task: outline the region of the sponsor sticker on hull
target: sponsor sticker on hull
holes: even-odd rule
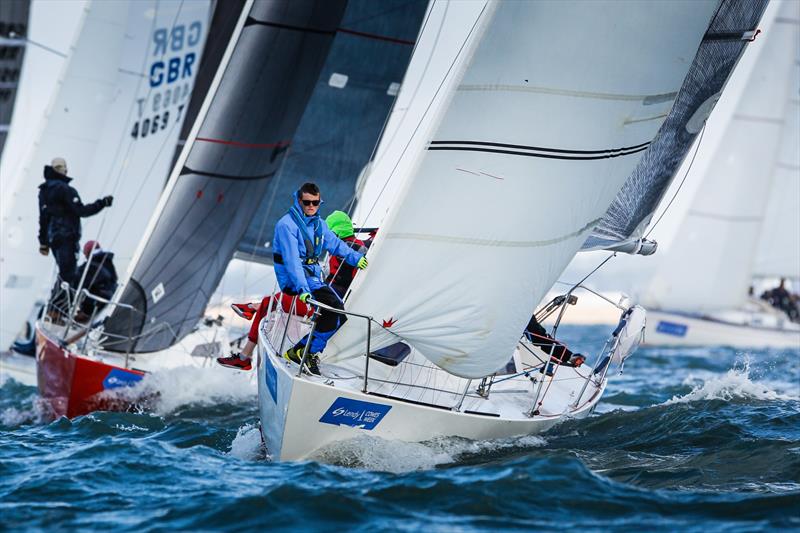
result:
[[[103,381],[103,388],[106,390],[126,386],[131,386],[143,379],[141,375],[114,368],[107,375]]]
[[[688,329],[688,325],[665,321],[659,321],[659,322],[656,328],[656,331],[663,334],[681,337],[685,336]]]
[[[390,405],[381,404],[363,401],[342,397],[338,397],[320,419],[319,422],[334,425],[344,425],[367,430],[371,430],[375,428],[390,409]]]

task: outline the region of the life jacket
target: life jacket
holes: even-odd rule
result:
[[[317,215],[314,221],[315,222],[313,235],[309,230],[304,217],[295,205],[289,209],[289,214],[299,229],[305,245],[305,253],[301,253],[301,262],[304,268],[313,273],[313,266],[319,264],[319,257],[322,255],[324,238],[323,233],[322,224]]]

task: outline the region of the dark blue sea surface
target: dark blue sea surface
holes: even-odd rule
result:
[[[318,462],[273,463],[261,447],[254,384],[222,369],[178,371],[153,376],[149,386],[160,391],[147,414],[98,412],[71,420],[41,421],[36,406],[36,389],[8,381],[0,385],[0,530],[97,530],[134,531],[189,530],[340,529],[368,531],[457,531],[522,529],[657,530],[733,530],[800,529],[800,352],[789,350],[677,349],[642,348],[627,362],[623,375],[613,377],[596,414],[588,420],[566,422],[542,436],[479,442],[457,439],[411,444],[361,438],[325,451]],[[563,326],[560,335],[578,349],[591,353],[609,332],[609,327]]]

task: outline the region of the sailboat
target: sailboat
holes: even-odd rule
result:
[[[346,124],[371,128],[373,138],[365,145],[373,146],[392,99],[382,81],[384,65],[372,76],[338,68],[352,63],[365,51],[359,43],[385,42],[373,29],[380,19],[372,2],[272,2],[247,0],[236,7],[239,13],[205,98],[165,190],[143,236],[124,285],[105,323],[86,334],[87,343],[65,348],[58,342],[66,334],[51,325],[40,323],[39,388],[55,415],[75,416],[98,408],[121,408],[103,392],[139,381],[146,372],[157,369],[209,363],[228,344],[224,327],[202,325],[205,309],[235,250],[241,248],[247,229],[254,224],[260,204],[277,185],[287,168],[301,167],[309,152],[320,154],[309,136],[333,115]],[[315,138],[335,147],[348,139],[323,131]],[[395,54],[374,53],[375,60],[393,59],[392,71],[405,68]],[[400,18],[418,26],[423,12],[414,8]],[[357,175],[359,166],[339,155],[339,165]],[[291,152],[304,130],[308,136],[303,151]],[[378,122],[362,120],[377,113]],[[80,379],[70,378],[74,369],[81,374]],[[337,170],[330,173],[339,178],[346,173]],[[219,37],[215,31],[210,37],[212,45]],[[349,71],[351,80],[341,79]],[[295,166],[287,165],[294,155]],[[329,129],[340,132],[338,124]]]
[[[36,247],[38,223],[37,194],[43,167],[55,156],[64,156],[77,177],[76,186],[86,202],[111,193],[117,198],[113,208],[83,222],[83,238],[97,240],[115,253],[115,267],[124,272],[138,242],[130,228],[144,226],[163,187],[164,176],[168,174],[172,153],[167,147],[175,146],[203,47],[209,14],[210,1],[194,2],[189,6],[156,0],[86,3],[78,30],[38,134],[21,171],[10,180],[8,191],[2,195],[2,230],[0,250],[0,346],[4,350],[10,346],[32,357],[0,356],[3,369],[24,382],[35,385],[33,350],[35,342],[34,323],[41,314],[52,284],[53,258],[40,256]],[[168,39],[170,28],[180,29],[180,38]]]
[[[305,373],[306,353],[299,365],[282,358],[283,352],[315,327],[313,322],[277,307],[260,323],[258,380],[261,432],[269,454],[277,460],[305,459],[332,443],[365,435],[394,440],[424,441],[445,435],[481,439],[540,433],[567,417],[581,418],[591,414],[606,387],[610,366],[621,366],[640,340],[645,321],[642,307],[620,305],[620,322],[593,364],[580,367],[549,365],[549,355],[520,336],[533,310],[596,227],[656,137],[675,103],[701,42],[722,28],[739,37],[743,27],[754,28],[765,5],[703,2],[686,5],[650,2],[486,2],[446,68],[440,71],[431,94],[410,100],[423,111],[407,113],[420,118],[408,133],[395,136],[403,143],[400,150],[377,149],[377,153],[398,153],[398,158],[385,157],[369,172],[400,182],[369,253],[370,267],[356,277],[346,299],[347,320],[321,353],[320,376]],[[559,308],[560,316],[571,300],[568,294],[544,307],[538,316]],[[646,208],[635,219],[633,227],[652,214]]]
[[[798,147],[800,136],[800,4],[788,1],[780,5],[770,28],[765,31],[763,47],[688,212],[679,227],[676,241],[665,256],[642,299],[650,312],[646,341],[653,345],[722,345],[738,347],[771,347],[800,349],[800,326],[781,311],[747,293],[755,278],[800,278],[800,154]]]

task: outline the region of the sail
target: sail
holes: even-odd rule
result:
[[[472,378],[490,374],[507,363],[532,312],[599,221],[657,133],[663,120],[630,120],[669,112],[673,100],[647,105],[656,95],[677,93],[690,67],[685,58],[694,56],[718,3],[593,2],[489,2],[441,85],[447,98],[433,111],[439,115],[421,135],[424,149],[405,153],[415,160],[370,251],[370,267],[356,278],[346,307],[374,318],[380,326],[373,326],[372,348],[379,348],[403,339],[433,363],[454,375]],[[363,320],[352,318],[334,335],[322,357],[337,361],[364,355],[366,328]]]
[[[280,167],[316,83],[344,11],[345,2],[281,1],[246,3],[194,127],[141,242],[120,301],[136,306],[135,314],[117,308],[106,324],[106,333],[126,336],[130,333],[137,337],[133,343],[110,338],[104,346],[111,350],[146,352],[159,351],[179,341],[195,327],[221,278],[244,231],[255,214],[265,190]]]
[[[353,202],[356,180],[370,158],[403,79],[427,5],[427,0],[396,0],[376,2],[372,0],[350,0],[326,62],[279,175],[272,181],[257,213],[239,245],[237,258],[272,262],[271,242],[275,224],[287,207],[291,195],[304,181],[313,181],[321,187],[326,212],[338,209],[347,211]]]
[[[781,134],[789,110],[790,90],[797,85],[791,78],[794,73],[798,38],[798,16],[790,14],[798,4],[790,1],[782,5],[772,26],[763,36],[762,49],[702,182],[678,231],[677,236],[654,276],[644,298],[646,305],[665,309],[698,312],[735,308],[745,302],[753,270],[753,261],[770,193],[772,177],[779,160]]]
[[[789,92],[788,108],[783,122],[778,158],[773,170],[772,183],[764,221],[762,226],[753,274],[762,277],[777,277],[800,278],[800,147],[800,87],[800,43],[796,42],[794,49],[796,58],[790,80],[793,85]],[[791,16],[795,23],[800,23],[800,4],[794,3],[795,11]]]
[[[747,44],[755,35],[757,25],[767,4],[766,0],[723,1],[709,27],[674,104],[656,137],[608,210],[603,219],[584,244],[583,249],[612,249],[633,253],[643,253],[638,245],[658,206],[714,106]],[[663,95],[664,99],[675,95]],[[656,249],[648,248],[650,254]]]
[[[25,53],[30,7],[30,0],[12,0],[0,2],[0,155],[1,157],[10,126]]]
[[[177,1],[139,0],[119,2],[92,1],[86,5],[82,23],[64,66],[36,142],[21,172],[12,181],[9,194],[3,193],[2,238],[0,246],[0,303],[2,320],[0,346],[7,346],[27,319],[33,303],[48,291],[52,282],[53,259],[38,254],[38,185],[43,182],[42,169],[55,157],[65,157],[75,187],[86,203],[109,194],[116,196],[113,207],[83,221],[83,239],[98,239],[104,247],[114,252],[116,268],[124,272],[138,242],[130,228],[144,227],[152,211],[169,170],[171,149],[175,145],[204,41],[209,13],[209,1],[201,1],[184,4]]]

